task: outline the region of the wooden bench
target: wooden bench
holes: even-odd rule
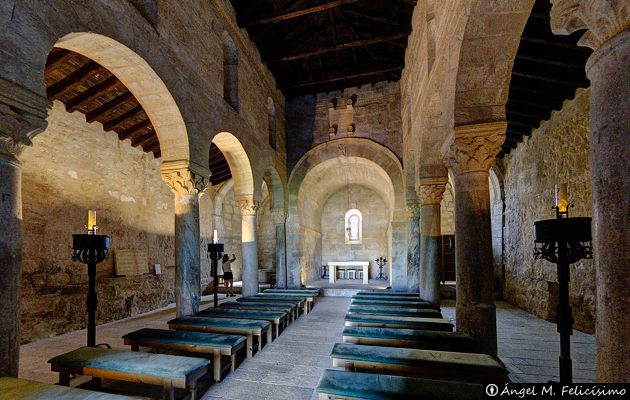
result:
[[[299,310],[304,308],[306,303],[305,299],[291,300],[288,298],[282,298],[252,297],[247,297],[245,298],[237,298],[236,300],[237,302],[252,303],[270,304],[279,305],[290,305],[294,307],[295,319],[299,314]]]
[[[396,292],[388,290],[377,289],[373,289],[371,290],[361,290],[356,293],[359,295],[370,295],[393,296],[415,296],[419,297],[420,296],[419,292]]]
[[[322,376],[316,388],[318,400],[344,399],[353,400],[357,399],[366,400],[398,399],[439,400],[480,400],[484,398],[484,389],[482,385],[468,383],[407,377],[390,375],[351,372],[327,369]]]
[[[138,351],[140,346],[158,349],[165,349],[183,352],[206,353],[212,355],[214,372],[214,378],[215,382],[219,382],[221,378],[222,368],[221,358],[224,356],[230,357],[230,369],[233,373],[236,363],[236,355],[238,351],[245,348],[246,342],[246,338],[242,336],[196,332],[155,329],[145,328],[127,334],[123,336],[124,344],[131,346],[132,351]]]
[[[433,318],[442,318],[442,314],[438,310],[432,309],[395,308],[387,307],[383,308],[376,306],[367,307],[359,306],[351,306],[348,312],[352,313],[370,315],[391,315],[412,317]]]
[[[380,328],[370,327],[352,326],[346,327],[343,331],[343,342],[347,343],[380,346],[391,347],[400,347],[461,352],[477,352],[477,342],[468,334],[453,332],[390,328]]]
[[[382,300],[352,299],[350,304],[353,306],[377,306],[381,308],[387,307],[396,308],[423,308],[436,309],[439,308],[427,302],[413,301],[398,301]]]
[[[49,360],[52,371],[59,372],[59,384],[69,387],[70,374],[84,375],[94,377],[97,383],[103,378],[117,380],[158,385],[163,386],[163,399],[174,400],[175,388],[188,390],[192,400],[197,398],[197,380],[208,372],[209,359],[127,351],[87,347],[83,347],[73,351],[57,356]]]
[[[406,376],[442,379],[481,383],[504,383],[509,382],[508,371],[501,361],[494,357],[484,354],[455,352],[376,346],[336,343],[331,354],[334,367],[343,367],[348,371],[364,371]]]
[[[131,397],[87,390],[82,389],[44,383],[28,380],[9,377],[0,377],[0,399],[5,400],[30,400],[41,399],[70,400],[125,400],[138,399],[138,397]]]
[[[267,293],[290,293],[303,294],[307,294],[311,295],[315,297],[319,296],[320,291],[318,290],[320,289],[311,289],[307,288],[301,289],[288,289],[272,288],[270,289],[266,289],[262,292]]]
[[[276,338],[280,335],[280,326],[284,328],[286,325],[286,313],[284,312],[250,310],[219,308],[206,308],[196,315],[205,317],[234,318],[257,320],[265,320],[271,322],[275,328]]]
[[[375,295],[361,294],[356,294],[351,297],[358,299],[381,300],[400,300],[407,301],[405,300],[418,301],[425,301],[421,297],[417,295],[413,296],[409,295],[393,296]]]
[[[351,314],[345,315],[345,326],[360,326],[373,327],[394,328],[409,329],[446,331],[451,332],[453,328],[453,324],[444,319],[436,318],[422,318],[410,317],[390,316]]]
[[[234,309],[249,310],[264,311],[281,312],[285,312],[290,323],[294,320],[297,313],[297,306],[290,304],[275,304],[256,302],[251,302],[242,301],[238,302],[228,302],[219,304],[219,309]]]
[[[247,358],[253,357],[253,340],[255,336],[258,341],[258,350],[262,350],[262,335],[267,333],[267,343],[271,343],[272,337],[271,324],[267,321],[242,319],[224,318],[202,317],[189,316],[178,318],[168,321],[169,329],[203,332],[233,334],[246,336],[247,344]]]
[[[269,299],[278,300],[285,301],[283,300],[292,301],[300,301],[300,306],[304,311],[305,315],[309,313],[312,308],[314,301],[314,296],[296,294],[288,293],[258,293],[252,297],[248,297],[248,299],[255,298]]]

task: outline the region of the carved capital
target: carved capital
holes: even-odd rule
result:
[[[46,129],[47,123],[46,119],[48,111],[52,105],[50,101],[12,82],[0,78],[0,154],[6,154],[17,159],[26,146],[31,146],[33,138],[39,133]]]
[[[284,224],[286,220],[287,214],[283,209],[276,210],[274,209],[271,214],[272,220],[273,220],[275,224]]]
[[[455,174],[476,171],[488,171],[490,167],[494,164],[496,157],[505,139],[506,122],[497,122],[459,126],[455,127],[452,137],[445,144],[443,152],[445,164],[452,169]]]
[[[237,203],[240,209],[242,216],[255,216],[257,212],[260,207],[260,202],[255,200],[252,198],[242,198],[237,200]]]
[[[415,189],[419,197],[421,205],[437,204],[441,203],[443,194],[445,190],[446,185],[448,181],[448,177],[433,177],[429,178],[421,178],[418,187]]]
[[[193,195],[199,195],[208,187],[209,181],[210,171],[197,172],[191,169],[187,161],[177,161],[173,162],[166,162],[161,165],[161,176],[176,196]]]
[[[421,213],[421,208],[422,204],[418,201],[408,201],[406,205],[406,210],[408,214],[409,218],[419,218]]]
[[[568,35],[578,30],[588,29],[581,38],[578,45],[597,49],[605,42],[630,27],[630,3],[626,0],[552,0],[551,21],[551,28],[554,34]]]

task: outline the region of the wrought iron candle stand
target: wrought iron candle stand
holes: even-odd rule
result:
[[[224,243],[208,243],[208,252],[210,256],[211,262],[211,272],[213,277],[214,297],[214,307],[217,308],[218,306],[218,284],[219,286],[218,277],[218,262],[221,258],[224,251]]]
[[[387,263],[387,259],[382,257],[380,257],[374,261],[379,265],[379,274],[377,278],[375,279],[383,280],[387,280],[387,278],[383,273],[383,266]]]
[[[88,314],[87,339],[87,346],[92,347],[97,347],[95,342],[96,338],[96,331],[95,314],[97,307],[97,297],[95,285],[96,275],[96,265],[108,258],[110,243],[110,237],[107,235],[96,235],[94,228],[90,234],[73,234],[73,249],[72,260],[87,264],[88,268],[88,277],[89,281],[88,292],[86,302]]]
[[[560,383],[572,383],[572,364],[570,346],[570,340],[573,325],[572,310],[569,303],[569,286],[570,276],[569,265],[583,259],[592,259],[591,234],[591,218],[585,217],[569,218],[568,210],[573,204],[569,204],[563,212],[558,206],[554,207],[556,211],[556,219],[543,220],[535,222],[535,242],[534,255],[535,259],[544,259],[557,265],[557,275],[559,290],[559,300],[557,308],[557,330],[560,335],[560,354],[559,361]]]

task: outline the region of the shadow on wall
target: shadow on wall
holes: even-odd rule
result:
[[[317,103],[315,95],[306,95],[304,96],[296,97],[287,103],[285,116],[286,120],[287,161],[287,166],[289,171],[293,168],[300,158],[313,146],[315,138],[316,107]]]

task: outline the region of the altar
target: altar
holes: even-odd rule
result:
[[[354,266],[359,266],[363,268],[362,283],[364,284],[368,284],[368,274],[370,263],[369,261],[334,261],[328,262],[329,270],[329,283],[335,283],[336,277],[337,267]]]

